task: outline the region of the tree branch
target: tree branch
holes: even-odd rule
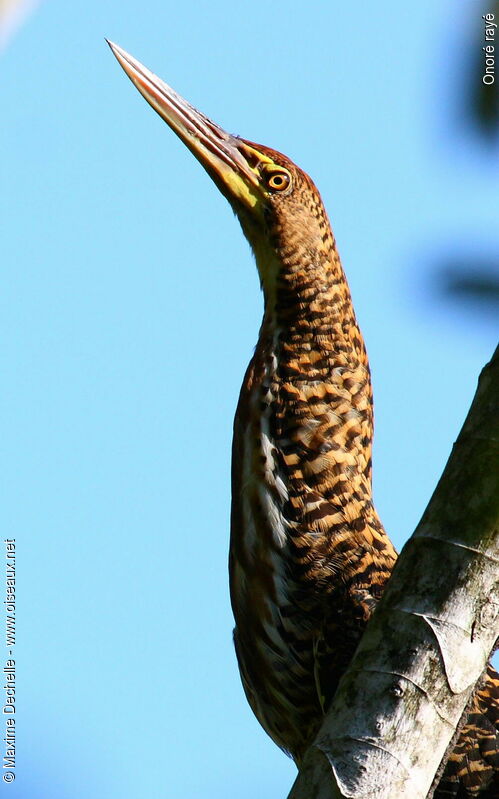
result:
[[[382,599],[343,678],[319,734],[309,750],[288,799],[424,799],[499,634],[499,347],[488,365],[483,369],[473,403],[441,478],[416,531],[404,547]]]

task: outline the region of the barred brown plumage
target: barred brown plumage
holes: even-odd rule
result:
[[[299,763],[318,730],[341,676],[349,662],[393,568],[397,556],[373,506],[371,485],[372,397],[369,364],[331,228],[319,194],[311,179],[286,157],[276,151],[230,135],[186,103],[180,96],[118,46],[110,45],[119,62],[141,93],[193,152],[231,204],[254,251],[266,306],[256,350],[245,376],[234,422],[230,559],[231,598],[236,624],[234,639],[244,689],[255,715],[273,740]],[[499,677],[490,666],[487,677],[477,692],[434,795],[438,797],[499,798]]]

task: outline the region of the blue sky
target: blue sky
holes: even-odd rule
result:
[[[231,424],[242,377],[256,340],[262,307],[255,267],[236,220],[200,166],[135,91],[103,41],[105,35],[120,44],[226,129],[285,152],[314,177],[329,211],[371,359],[376,410],[375,499],[383,521],[399,548],[413,530],[434,488],[473,396],[479,371],[494,350],[496,326],[491,315],[453,303],[433,288],[432,269],[449,258],[487,258],[497,245],[497,196],[491,177],[498,151],[484,146],[461,115],[459,95],[473,47],[481,48],[481,8],[478,2],[411,4],[410,16],[392,1],[356,10],[344,3],[254,2],[250,5],[106,2],[45,1],[14,38],[1,56],[2,248],[2,529],[18,548],[18,768],[10,799],[155,799],[286,796],[296,770],[259,728],[243,698],[232,646],[227,574]]]

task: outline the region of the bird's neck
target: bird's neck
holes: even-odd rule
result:
[[[288,510],[291,518],[299,519],[307,528],[319,530],[348,522],[361,531],[364,523],[379,524],[371,500],[371,450],[373,430],[372,397],[369,366],[362,336],[357,324],[346,279],[332,238],[328,251],[322,253],[322,262],[308,263],[302,254],[285,253],[272,292],[267,293],[264,318],[253,364],[253,396],[257,393],[261,399],[259,407],[267,418],[270,437],[278,453],[289,496]]]
[[[349,391],[354,405],[359,403],[353,399],[359,390],[358,379],[362,384],[361,394],[371,398],[369,366],[363,339],[356,320],[348,284],[336,249],[332,247],[319,263],[306,264],[285,262],[276,277],[270,291],[264,285],[265,309],[260,338],[268,346],[270,341],[279,343],[279,362],[290,361],[292,357],[299,357],[296,367],[296,373],[289,376],[306,381],[329,380],[333,377],[338,377],[338,369],[347,370],[356,381],[357,392]]]
[[[357,391],[349,390],[350,382],[344,386],[351,395],[353,405],[360,404],[353,398],[359,393],[367,399],[371,408],[371,388],[368,361],[362,336],[358,327],[348,285],[330,226],[322,208],[321,236],[315,236],[304,245],[301,240],[295,240],[288,232],[286,238],[278,228],[272,235],[273,249],[254,247],[256,259],[264,293],[265,311],[259,340],[266,349],[270,342],[279,342],[278,363],[289,361],[298,356],[297,372],[293,377],[306,381],[331,380],[338,383],[339,370],[347,370],[356,382]]]
[[[369,448],[372,437],[372,395],[369,365],[363,338],[357,323],[349,288],[334,241],[331,236],[330,243],[307,260],[303,253],[284,248],[279,253],[280,264],[270,290],[264,283],[265,309],[257,350],[258,357],[273,355],[274,377],[282,387],[287,382],[311,396],[320,384],[325,394],[326,401],[336,406],[336,411],[342,418],[347,416],[350,421],[357,420],[357,424],[349,427],[361,427],[364,446]],[[269,378],[268,365],[265,370]]]

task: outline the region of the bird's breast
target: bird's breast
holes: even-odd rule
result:
[[[279,746],[290,750],[290,742],[298,739],[302,733],[293,727],[293,715],[286,711],[290,704],[305,709],[312,703],[311,718],[315,718],[320,707],[309,680],[313,670],[313,651],[307,619],[294,608],[295,585],[290,569],[289,547],[294,523],[289,518],[289,484],[274,431],[275,416],[278,404],[274,378],[275,358],[270,354],[258,382],[253,383],[244,397],[244,411],[236,420],[233,460],[232,526],[230,563],[231,597],[236,622],[235,641],[241,675],[248,700],[259,721]]]
[[[373,539],[384,535],[372,509],[370,479],[371,410],[369,373],[362,351],[346,360],[343,348],[288,328],[282,333],[276,326],[262,335],[244,380],[234,425],[230,564],[231,598],[236,624],[235,639],[240,669],[247,697],[257,717],[276,742],[296,755],[316,727],[325,705],[318,674],[319,660],[329,672],[330,650],[339,650],[335,631],[347,607],[346,586],[359,575]],[[351,641],[343,642],[337,657],[347,658],[356,643],[355,630]],[[289,713],[290,707],[301,708],[298,713]]]
[[[252,590],[266,597],[268,603],[282,604],[287,599],[285,551],[289,539],[290,525],[286,512],[289,500],[288,480],[279,456],[279,450],[273,429],[278,400],[275,379],[277,359],[272,349],[267,355],[261,371],[260,380],[253,383],[246,397],[246,420],[238,436],[238,456],[233,468],[237,470],[237,495],[233,497],[233,503],[237,506],[239,523],[237,548],[241,554],[240,560],[255,584]],[[249,589],[249,581],[245,579],[244,584]]]

